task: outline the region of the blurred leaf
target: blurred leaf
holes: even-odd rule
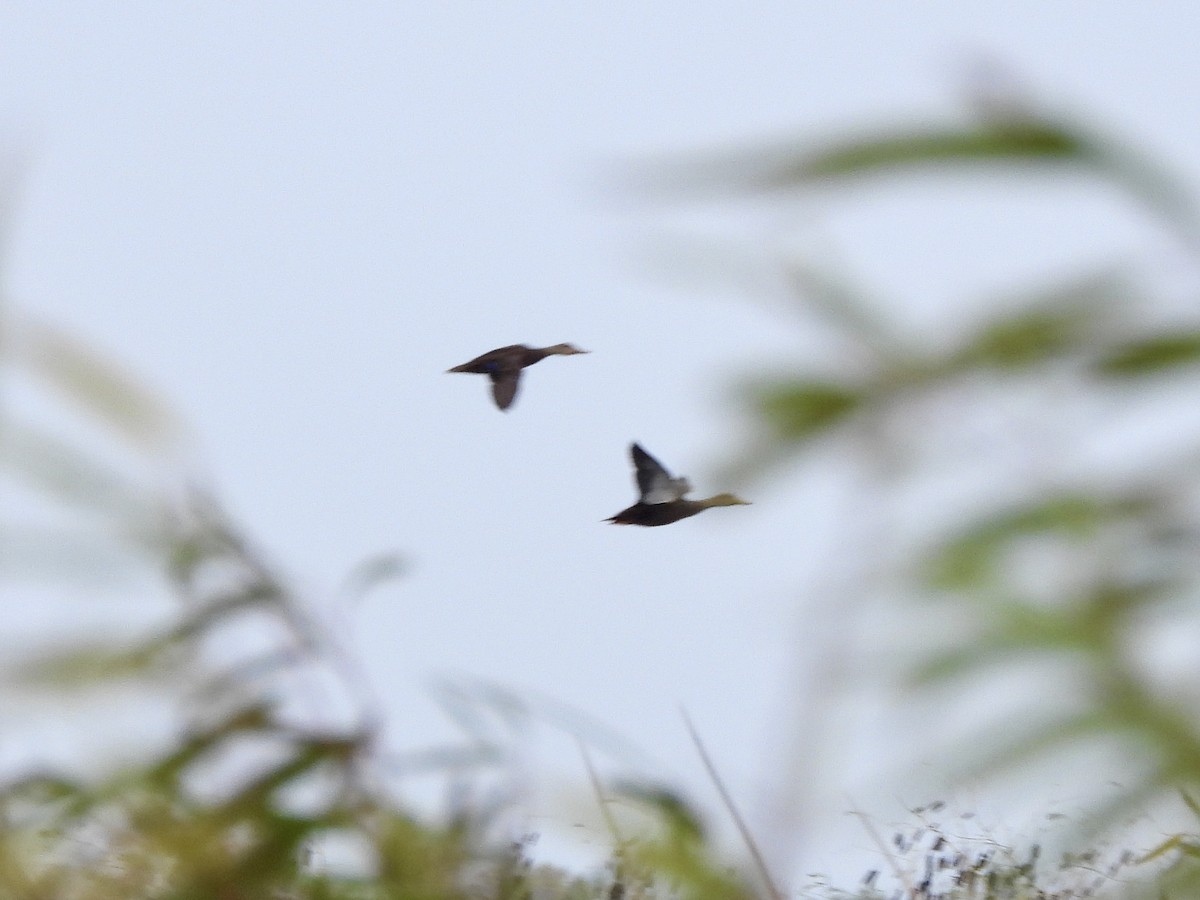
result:
[[[1059,302],[1000,318],[986,326],[953,355],[953,366],[958,367],[987,367],[1004,370],[1027,369],[1090,346],[1096,338],[1098,311],[1095,304],[1071,303],[1064,298]]]
[[[1066,652],[1097,656],[1110,652],[1123,623],[1122,618],[1134,607],[1156,600],[1172,584],[1168,582],[1146,582],[1130,586],[1101,582],[1079,597],[1064,597],[1059,605],[1049,606],[1036,603],[969,596],[986,608],[986,626],[982,633],[953,648],[931,656],[913,671],[914,684],[924,685],[939,681],[952,681],[995,664],[1029,661],[1035,653]]]
[[[314,769],[326,763],[347,760],[361,748],[359,742],[352,738],[336,739],[311,739],[300,742],[294,749],[294,753],[281,763],[247,781],[222,806],[225,813],[239,816],[253,816],[255,810],[269,808],[270,802],[277,791],[308,774]]]
[[[200,703],[208,702],[215,705],[225,698],[241,695],[246,688],[287,670],[295,668],[304,658],[303,654],[293,647],[274,649],[218,670],[211,675],[202,677],[191,693],[191,698]]]
[[[29,773],[0,785],[0,802],[7,804],[12,802],[33,803],[41,807],[63,804],[68,814],[79,811],[89,803],[90,795],[86,788],[80,783],[57,774],[51,775],[36,773]]]
[[[632,866],[661,877],[673,888],[669,895],[684,900],[750,900],[758,895],[734,869],[721,865],[704,852],[703,846],[694,843],[668,839],[662,840],[634,840],[627,842],[622,855]]]
[[[1106,268],[1052,285],[1021,299],[1022,310],[1011,313],[1003,313],[982,328],[951,355],[950,368],[987,367],[1005,370],[1029,368],[1092,347],[1105,327],[1111,327],[1112,311],[1132,305],[1135,298],[1127,276],[1122,271]]]
[[[93,350],[64,332],[44,323],[26,320],[22,325],[19,346],[29,367],[47,382],[100,418],[128,439],[141,446],[156,449],[167,448],[181,436],[181,428],[164,403],[112,361],[103,358]]]
[[[41,652],[34,658],[8,667],[7,678],[22,687],[61,690],[96,686],[113,681],[147,677],[161,661],[161,655],[168,645],[159,641],[150,641],[130,647],[114,647],[112,640],[90,640]]]
[[[1092,710],[1047,716],[1044,705],[1038,711],[1039,719],[1029,715],[1020,721],[1007,721],[994,726],[965,743],[962,753],[956,755],[964,764],[960,766],[964,777],[973,778],[1004,772],[1089,737],[1108,733],[1108,725],[1103,714]]]
[[[1158,374],[1167,370],[1200,362],[1200,331],[1178,331],[1150,338],[1139,339],[1124,344],[1098,361],[1096,367],[1098,374],[1109,377],[1124,378]]]
[[[779,380],[758,385],[747,390],[750,402],[759,412],[768,426],[781,440],[799,442],[815,437],[837,425],[860,407],[863,400],[861,392],[834,383],[811,380]]]
[[[99,685],[106,682],[161,674],[160,667],[166,662],[165,655],[178,648],[196,645],[210,630],[225,625],[233,615],[278,600],[277,590],[273,586],[251,585],[245,589],[217,597],[183,616],[171,626],[131,646],[123,646],[111,639],[90,640],[41,652],[35,658],[18,663],[9,670],[9,677],[22,687],[55,689],[80,688]],[[227,691],[247,681],[252,669],[239,669],[240,682],[223,682]],[[264,665],[264,658],[256,658],[251,664]],[[278,659],[268,658],[273,664]]]
[[[1200,856],[1200,843],[1196,843],[1194,835],[1175,834],[1147,852],[1140,858],[1139,863],[1145,863],[1150,862],[1171,852],[1178,851],[1190,856]]]
[[[1072,162],[1085,165],[1103,177],[1114,180],[1193,242],[1197,236],[1195,211],[1187,190],[1161,167],[1108,135],[1097,134],[1073,123],[1029,116],[1017,118],[990,119],[973,128],[943,130],[931,127],[906,133],[897,132],[833,145],[828,149],[794,161],[790,166],[780,162],[760,175],[758,186],[768,188],[824,178],[856,177],[916,166],[971,163],[1010,165],[1025,162]]]
[[[275,604],[281,600],[280,587],[271,583],[254,582],[242,588],[207,599],[202,605],[184,615],[167,633],[172,642],[192,642],[209,630],[228,622],[235,614]]]
[[[1097,170],[1111,178],[1154,213],[1195,249],[1200,237],[1195,204],[1190,190],[1163,167],[1150,158],[1110,136],[1095,137],[1091,142],[1093,149],[1092,160]]]
[[[611,788],[615,796],[634,801],[655,814],[655,818],[665,826],[668,835],[674,840],[704,842],[706,838],[706,830],[699,814],[693,806],[677,791],[658,785],[622,781]]]
[[[1015,604],[989,606],[989,614],[1005,623],[971,640],[967,645],[931,655],[914,668],[909,675],[909,685],[925,687],[939,683],[954,683],[993,667],[1013,664],[1018,653],[1025,662],[1037,651],[1052,649],[1076,649],[1081,642],[1070,621],[1047,613],[1041,618],[1038,611]]]
[[[180,743],[173,751],[158,758],[145,776],[151,783],[162,786],[164,790],[173,790],[172,786],[186,768],[221,742],[233,736],[245,733],[273,733],[278,727],[271,717],[272,704],[264,701],[257,701],[235,708],[208,726],[194,730],[183,736]]]
[[[480,740],[469,744],[451,744],[432,747],[422,750],[390,754],[385,760],[387,765],[403,775],[411,775],[431,771],[449,771],[496,766],[504,762],[509,756],[501,746]]]
[[[794,261],[787,266],[786,273],[793,291],[808,307],[834,326],[842,337],[850,338],[868,348],[879,358],[905,356],[899,336],[882,315],[874,310],[866,293],[843,278],[819,267]]]
[[[465,863],[471,858],[470,849],[464,844],[465,835],[457,829],[440,830],[423,826],[405,816],[391,815],[375,825],[379,880],[378,888],[367,896],[407,898],[455,898],[463,895],[459,884]]]
[[[1086,818],[1076,831],[1085,838],[1091,838],[1110,830],[1114,824],[1131,822],[1134,818],[1144,815],[1154,799],[1177,786],[1163,779],[1163,773],[1151,762],[1153,749],[1142,742],[1134,751],[1140,755],[1150,750],[1151,756],[1142,756],[1137,762],[1145,761],[1150,764],[1144,767],[1133,762],[1123,774],[1115,792],[1089,810]],[[1098,728],[1096,738],[1097,742],[1111,738],[1111,732],[1103,728]],[[1171,895],[1183,897],[1188,895]]]
[[[408,562],[404,556],[395,552],[386,552],[365,559],[353,568],[346,579],[344,591],[351,598],[360,598],[383,583],[403,577],[408,571]]]
[[[941,547],[925,566],[925,579],[931,587],[948,590],[967,590],[981,586],[990,579],[999,561],[998,556],[1014,539],[1032,534],[1055,533],[1078,536],[1090,534],[1103,523],[1118,518],[1148,514],[1154,508],[1154,500],[1148,496],[1133,494],[1124,497],[1104,498],[1084,493],[1064,493],[987,517],[983,522],[964,530]]]
[[[1032,118],[999,120],[956,128],[939,127],[892,128],[871,134],[826,142],[819,150],[804,142],[777,142],[774,148],[736,151],[705,159],[681,160],[658,166],[644,166],[634,185],[645,194],[688,195],[771,191],[825,181],[889,173],[914,167],[961,163],[1088,162],[1097,154],[1090,140],[1062,125]]]
[[[1200,822],[1200,804],[1185,790],[1181,789],[1179,793],[1185,804],[1192,813],[1195,818]]]
[[[99,463],[58,438],[39,430],[6,420],[0,445],[0,462],[15,474],[24,478],[38,489],[66,503],[91,508],[126,521],[128,527],[139,530],[144,522],[151,518],[152,507],[143,491],[110,468]]]
[[[109,535],[90,533],[79,529],[10,527],[0,524],[0,577],[11,579],[52,579],[56,581],[79,579],[92,584],[121,583],[134,576],[143,574],[144,559],[131,555],[127,546],[113,541]]]
[[[1015,369],[1027,368],[1055,357],[1078,346],[1086,340],[1085,321],[1078,314],[1056,310],[1037,310],[1006,318],[987,327],[958,353],[958,359],[963,365]]]
[[[777,183],[835,177],[857,176],[902,167],[924,164],[1028,160],[1084,160],[1092,154],[1092,148],[1086,139],[1062,126],[1032,119],[997,121],[989,125],[956,129],[922,128],[905,133],[897,131],[840,143],[795,162],[790,169],[781,166],[772,180]]]
[[[772,191],[823,182],[901,173],[916,168],[972,164],[1011,167],[1024,164],[1076,164],[1118,184],[1194,244],[1198,237],[1196,211],[1187,190],[1161,167],[1108,135],[1098,134],[1065,119],[1055,121],[1043,116],[1023,114],[992,117],[960,127],[894,127],[856,137],[828,141],[817,149],[802,141],[775,142],[770,146],[642,167],[632,180],[632,187],[644,196],[686,197]]]

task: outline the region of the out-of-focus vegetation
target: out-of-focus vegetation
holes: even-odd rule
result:
[[[111,683],[151,685],[172,698],[177,726],[159,746],[131,748],[129,764],[80,774],[30,769],[0,786],[0,895],[24,898],[191,898],[742,897],[783,895],[761,866],[743,872],[723,862],[697,816],[672,791],[592,783],[603,812],[615,796],[644,810],[650,827],[631,834],[606,814],[615,850],[606,871],[578,876],[530,862],[524,838],[498,827],[495,806],[458,804],[439,817],[420,816],[394,793],[379,721],[355,665],[289,583],[254,549],[212,499],[183,488],[186,479],[132,480],[92,451],[72,417],[88,418],[149,470],[162,471],[184,436],[165,407],[94,354],[50,328],[9,315],[3,324],[3,366],[41,397],[39,403],[4,408],[0,458],[6,483],[23,483],[32,507],[52,511],[53,529],[4,522],[6,582],[26,572],[20,552],[61,571],[106,544],[153,570],[176,604],[165,620],[130,639],[53,644],[9,668],[10,690],[43,690],[46,704]],[[922,343],[907,336],[899,304],[863,296],[830,271],[780,259],[793,297],[846,349],[844,364],[756,375],[740,396],[758,435],[733,466],[742,477],[761,478],[821,445],[840,440],[872,474],[873,504],[896,507],[932,474],[953,487],[958,467],[974,472],[909,547],[853,547],[887,561],[890,592],[917,599],[912,617],[928,617],[930,640],[912,649],[912,691],[967,706],[987,673],[1037,664],[1045,689],[1018,710],[993,716],[950,760],[979,778],[1049,755],[1115,743],[1140,762],[1090,813],[1088,839],[1118,827],[1128,812],[1174,803],[1200,817],[1200,698],[1195,649],[1174,665],[1151,665],[1168,635],[1196,627],[1200,576],[1200,431],[1188,433],[1200,407],[1187,398],[1162,407],[1162,440],[1140,441],[1113,467],[1084,465],[1073,453],[1103,430],[1118,431],[1129,414],[1200,385],[1199,277],[1181,315],[1136,270],[1119,264],[1001,299],[967,332]],[[881,187],[916,168],[1039,180],[1085,177],[1125,192],[1198,265],[1194,211],[1187,193],[1148,161],[1071,122],[1002,103],[962,126],[940,125],[673,166],[646,181],[660,196],[772,204],[816,186],[829,193],[868,178]],[[1159,896],[1189,897],[1200,874],[1200,838],[1180,830],[1152,848],[1099,866],[1088,849],[1061,864],[1039,860],[1037,848],[965,845],[934,822],[881,847],[887,863],[841,896],[1068,897],[1134,890],[1122,878],[1133,871]],[[965,411],[1020,406],[1002,430],[1005,442],[1052,464],[1021,478],[978,478],[979,453],[948,454]],[[306,716],[304,676],[324,667],[345,692],[340,718]],[[465,761],[487,759],[487,747],[431,755],[459,777]],[[1042,445],[1065,417],[1078,423],[1070,447]],[[387,558],[358,571],[364,585],[396,571]],[[55,425],[37,423],[37,410],[53,408]],[[953,641],[939,640],[946,621],[954,622]]]
[[[775,222],[781,206],[819,190],[827,206],[853,186],[860,206],[868,187],[882,192],[920,172],[925,182],[1045,192],[1039,203],[1054,204],[1056,183],[1090,181],[1099,192],[1126,198],[1156,245],[1141,258],[1123,249],[1110,260],[1082,260],[1075,275],[1038,284],[1039,272],[1019,272],[1013,293],[982,303],[966,296],[953,308],[976,313],[913,329],[903,302],[857,290],[840,274],[783,253],[776,263],[808,326],[821,326],[841,352],[824,366],[801,361],[790,371],[754,376],[740,395],[759,437],[731,468],[744,478],[760,478],[831,444],[862,469],[870,500],[855,506],[894,524],[915,517],[895,514],[923,493],[944,499],[926,504],[917,527],[899,527],[871,548],[846,547],[849,556],[872,556],[860,590],[911,599],[916,642],[908,649],[913,696],[951,720],[968,710],[979,727],[945,761],[978,784],[1060,756],[1068,762],[1092,751],[1114,751],[1127,761],[1115,785],[1098,769],[1075,770],[1077,786],[1097,798],[1073,832],[1080,841],[1110,832],[1138,812],[1197,809],[1189,798],[1200,791],[1200,672],[1195,651],[1200,602],[1200,328],[1200,262],[1193,197],[1163,170],[1116,140],[996,95],[970,122],[867,134],[806,149],[786,147],[732,154],[651,172],[646,185],[660,200],[760,205]],[[1195,838],[1181,832],[1144,855],[1170,864],[1156,885],[1168,897],[1200,882]],[[979,701],[997,673],[1033,671],[1039,681],[1024,702],[991,715]],[[1174,259],[1187,284],[1148,277],[1147,269],[1161,258]],[[967,893],[963,896],[1034,896],[1035,877],[1026,872],[1028,893]]]
[[[483,734],[399,759],[382,743],[382,720],[359,668],[321,617],[238,530],[214,498],[190,486],[177,461],[184,430],[163,403],[99,355],[47,325],[10,315],[4,324],[3,366],[18,389],[5,396],[2,477],[15,502],[5,506],[2,574],[11,608],[22,609],[23,593],[50,578],[60,584],[83,575],[75,591],[95,590],[89,577],[103,571],[154,575],[135,589],[165,588],[172,605],[136,635],[47,636],[44,647],[8,646],[5,690],[48,705],[63,704],[85,729],[115,697],[103,687],[133,687],[170,702],[175,723],[164,740],[150,727],[129,746],[122,762],[53,769],[38,762],[0,781],[0,896],[31,900],[338,898],[423,898],[752,897],[750,881],[714,854],[697,820],[670,791],[645,784],[593,785],[614,841],[609,867],[583,876],[533,862],[527,848],[535,836],[513,830],[495,793],[468,783],[505,759],[502,750]],[[441,814],[420,813],[395,792],[398,777],[431,768],[445,777],[447,802]],[[354,595],[403,572],[402,562],[388,554],[364,561],[346,580]],[[469,702],[512,710],[520,704],[497,690],[477,699],[468,686],[444,697],[448,711],[473,719]],[[621,824],[607,810],[619,802]]]

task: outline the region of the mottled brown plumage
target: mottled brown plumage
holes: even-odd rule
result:
[[[630,449],[640,498],[636,503],[606,520],[614,524],[652,527],[666,525],[695,515],[707,509],[720,506],[750,505],[733,494],[722,493],[708,498],[689,500],[684,495],[692,489],[686,477],[675,478],[653,457],[635,442]]]
[[[485,353],[461,365],[452,368],[447,371],[484,374],[490,377],[493,397],[498,409],[505,410],[513,403],[519,387],[521,373],[524,368],[534,364],[551,355],[575,355],[589,352],[575,347],[567,342],[542,348],[535,348],[522,344],[506,346]]]

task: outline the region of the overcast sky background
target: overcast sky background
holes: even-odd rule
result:
[[[829,501],[844,474],[829,459],[744,489],[753,506],[717,510],[664,529],[613,528],[600,522],[634,499],[626,446],[635,438],[705,495],[726,489],[712,474],[744,438],[727,394],[733,375],[796,364],[815,342],[793,319],[748,297],[669,286],[634,262],[664,217],[605,191],[612,164],[787,135],[814,141],[858,125],[960,117],[965,76],[978,59],[1000,60],[1055,108],[1073,109],[1135,139],[1192,183],[1200,185],[1196,6],[1180,1],[1140,10],[1118,3],[878,3],[352,4],[5,4],[0,10],[0,131],[18,177],[4,276],[11,304],[62,325],[122,361],[168,398],[199,438],[191,458],[247,529],[316,603],[331,604],[346,573],[364,557],[396,549],[411,563],[407,577],[372,594],[353,617],[355,641],[390,716],[396,747],[418,747],[454,733],[427,693],[431,677],[467,674],[582,709],[644,750],[646,772],[679,780],[722,818],[677,712],[685,704],[736,794],[760,822],[785,779],[795,682],[806,669],[805,593],[837,580],[845,534],[829,526]],[[1111,196],[1067,189],[1061,210],[993,195],[994,222],[952,196],[930,211],[919,191],[812,197],[793,217],[865,282],[897,300],[917,331],[959,300],[1076,267],[1080,257],[1134,251],[1154,237],[1146,222]],[[879,767],[895,747],[859,744],[825,776],[825,840],[798,854],[808,867],[868,869],[871,843],[843,814],[852,800],[887,816],[930,797],[906,795],[906,776]],[[484,378],[443,371],[497,345],[563,341],[593,352],[539,363],[507,415],[491,406]],[[568,741],[543,735],[564,782],[582,777]],[[119,620],[137,600],[116,592],[97,618]]]

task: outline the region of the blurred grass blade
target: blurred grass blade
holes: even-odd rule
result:
[[[1096,641],[1096,627],[1087,618],[1029,606],[1016,601],[997,601],[986,605],[987,615],[992,624],[984,634],[974,637],[964,646],[956,647],[928,657],[909,673],[909,683],[916,687],[926,687],[938,683],[953,683],[991,668],[1012,666],[1015,654],[1021,654],[1023,659],[1032,660],[1036,654],[1089,649]]]
[[[841,386],[832,381],[781,378],[754,382],[741,386],[737,402],[739,407],[752,409],[763,427],[757,441],[737,454],[736,458],[720,467],[715,475],[717,481],[739,484],[762,477],[771,469],[791,460],[797,445],[804,445],[831,431],[848,419],[864,404],[866,397],[860,390]]]
[[[346,577],[343,592],[347,597],[358,600],[377,587],[390,581],[396,580],[406,575],[409,569],[408,561],[402,554],[394,552],[384,552],[363,560],[355,566]]]
[[[845,336],[856,340],[879,356],[886,358],[901,355],[900,338],[885,319],[871,308],[870,300],[863,291],[851,285],[843,278],[836,277],[826,269],[799,261],[794,261],[787,266],[786,274],[793,292],[800,300]]]
[[[935,553],[925,567],[926,582],[932,587],[949,590],[967,590],[980,587],[992,578],[1000,561],[1000,555],[1014,539],[1033,534],[1055,533],[1078,536],[1088,535],[1105,522],[1118,518],[1149,514],[1156,503],[1152,498],[1136,494],[1107,498],[1081,493],[1066,492],[1029,504],[1018,506],[986,518],[974,526],[962,531]]]
[[[114,516],[139,530],[151,518],[152,508],[143,491],[112,469],[85,455],[66,442],[41,430],[10,421],[4,423],[3,438],[0,442],[0,464],[44,493],[70,505],[93,509]]]
[[[75,579],[94,585],[124,582],[141,573],[144,560],[131,555],[128,546],[111,540],[110,536],[76,529],[21,527],[0,523],[0,578],[7,579],[61,581]]]
[[[58,691],[101,686],[112,682],[147,678],[157,672],[166,644],[160,641],[149,641],[129,647],[121,647],[112,640],[87,640],[64,647],[60,647],[9,667],[6,673],[6,680],[25,689],[45,689]]]
[[[1113,378],[1127,378],[1159,374],[1166,371],[1200,363],[1200,331],[1178,331],[1167,334],[1135,340],[1122,345],[1096,362],[1095,370],[1101,376]]]
[[[892,173],[916,167],[962,163],[1069,162],[1084,164],[1095,158],[1096,150],[1088,139],[1062,125],[1034,118],[997,121],[955,128],[935,126],[896,128],[825,143],[819,150],[802,141],[778,142],[774,148],[730,152],[719,156],[645,167],[637,185],[643,193],[672,197],[773,191],[816,183]]]
[[[974,367],[1017,370],[1030,368],[1088,344],[1089,319],[1078,310],[1056,309],[1039,309],[1005,317],[987,326],[955,355],[956,367]]]
[[[25,362],[34,373],[137,446],[155,450],[170,449],[181,436],[181,427],[164,402],[117,365],[61,330],[41,322],[26,320],[20,325],[18,348]]]
[[[1003,773],[1035,759],[1044,757],[1071,745],[1082,738],[1108,733],[1108,724],[1102,712],[1086,711],[1080,713],[1061,715],[1027,723],[1008,722],[970,739],[957,758],[963,759],[966,764],[962,769],[963,777],[971,779]]]
[[[894,132],[836,144],[776,172],[767,186],[819,179],[856,177],[899,168],[939,163],[1085,160],[1095,151],[1084,137],[1059,125],[1034,119],[1004,121],[977,127],[958,129],[923,128],[907,132]]]
[[[392,753],[384,758],[386,765],[403,775],[411,775],[431,771],[447,771],[500,766],[508,757],[507,752],[500,746],[485,742],[467,744],[447,744],[414,751]]]
[[[652,813],[674,839],[689,842],[705,842],[707,831],[700,813],[684,796],[677,791],[659,784],[630,781],[618,781],[610,789],[614,799],[619,798],[635,802]]]
[[[172,651],[197,647],[204,638],[240,614],[278,600],[277,592],[270,586],[252,586],[216,597],[197,610],[188,613],[171,625],[131,645],[114,640],[90,640],[49,650],[32,659],[17,663],[9,672],[9,678],[23,687],[57,689],[80,688],[107,682],[162,674]],[[231,683],[230,688],[242,686],[250,679],[245,677],[241,682]]]
[[[225,741],[236,736],[248,734],[270,734],[278,728],[272,718],[271,704],[263,699],[235,707],[208,726],[186,733],[172,752],[158,757],[152,766],[145,774],[150,781],[163,785],[174,783],[188,767]]]
[[[1180,793],[1181,797],[1185,804],[1200,823],[1200,804],[1185,790],[1180,789]]]
[[[841,143],[763,173],[759,187],[771,189],[794,183],[867,176],[920,166],[973,163],[1009,165],[1024,163],[1076,163],[1121,185],[1130,195],[1193,242],[1197,237],[1197,214],[1188,191],[1162,167],[1108,135],[1094,133],[1069,121],[1032,117],[990,119],[973,128],[944,130],[929,128],[881,135]]]
[[[985,119],[960,127],[929,126],[892,128],[827,142],[816,150],[805,141],[774,142],[774,146],[643,166],[632,180],[634,189],[645,196],[682,199],[752,193],[765,193],[823,183],[902,173],[913,169],[968,165],[996,166],[1073,164],[1114,182],[1194,244],[1199,236],[1196,208],[1181,184],[1161,167],[1107,135],[1096,134],[1068,120],[1026,114]]]
[[[1128,277],[1122,272],[1106,268],[1099,271],[1070,279],[1028,297],[1020,298],[1022,310],[999,316],[966,342],[952,357],[951,368],[976,367],[1016,370],[1030,368],[1092,347],[1101,331],[1110,326],[1114,311],[1134,301]]]
[[[1094,153],[1092,159],[1098,171],[1109,176],[1172,228],[1194,248],[1200,240],[1200,219],[1191,192],[1163,167],[1144,155],[1108,136],[1093,140]]]
[[[827,381],[782,379],[754,385],[744,390],[750,403],[767,426],[779,439],[795,443],[810,440],[834,428],[859,408],[864,398],[860,391]]]

